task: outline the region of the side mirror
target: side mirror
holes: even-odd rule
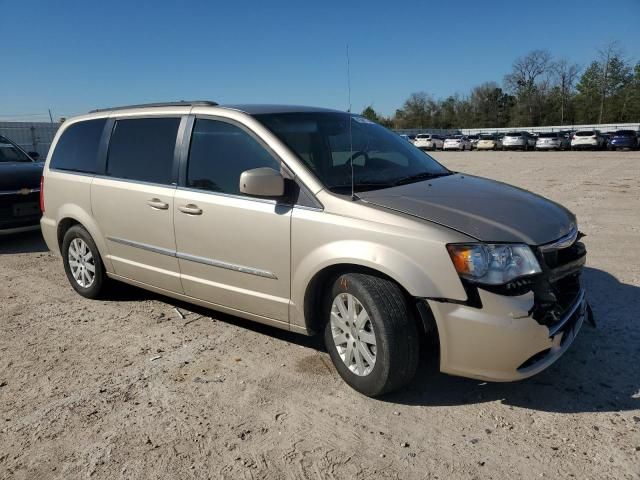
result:
[[[240,192],[248,195],[260,197],[280,197],[284,195],[285,187],[284,179],[280,172],[268,167],[245,170],[240,177]]]
[[[29,156],[33,159],[37,161],[40,157],[40,154],[38,152],[32,151],[31,152],[27,152]]]

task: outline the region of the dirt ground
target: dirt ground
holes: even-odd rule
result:
[[[318,338],[308,338],[182,304],[186,319],[178,318],[173,300],[130,287],[118,288],[108,301],[89,301],[75,294],[64,276],[61,259],[48,253],[39,233],[0,238],[0,479],[225,478],[430,478],[640,478],[640,256],[635,249],[640,247],[640,152],[519,153],[438,153],[434,156],[451,168],[512,183],[559,201],[576,213],[590,254],[584,280],[600,328],[584,326],[578,339],[564,357],[542,374],[520,383],[490,384],[439,374],[435,354],[426,351],[417,377],[409,388],[381,399],[369,399],[353,391],[338,377]]]

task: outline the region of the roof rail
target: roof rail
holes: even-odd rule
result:
[[[219,104],[213,101],[199,100],[194,101],[186,101],[164,102],[156,103],[138,104],[122,106],[107,108],[95,109],[90,111],[89,113],[93,113],[110,111],[128,109],[139,108],[160,107],[183,106],[216,106]]]

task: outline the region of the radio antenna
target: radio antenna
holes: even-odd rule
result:
[[[348,110],[349,132],[350,150],[350,154],[349,161],[350,159],[351,181],[351,196],[352,200],[356,200],[358,198],[355,194],[355,187],[353,157],[353,149],[352,126],[352,120],[353,122],[351,111],[352,107],[351,102],[351,88],[350,69],[350,65],[349,46],[347,43],[346,47],[347,67],[347,75],[348,97]]]

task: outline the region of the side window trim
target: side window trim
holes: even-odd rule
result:
[[[110,117],[106,121],[101,138],[99,147],[96,165],[96,169],[95,176],[105,176],[106,168],[107,155],[111,136],[115,123],[115,119]]]
[[[178,187],[186,187],[187,181],[187,171],[189,152],[196,115],[190,114],[186,118],[182,136],[176,164],[178,181],[177,184]]]

